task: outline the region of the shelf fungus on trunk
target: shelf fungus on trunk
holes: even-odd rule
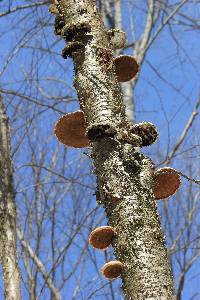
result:
[[[140,122],[142,123],[134,124],[134,125],[130,123],[130,131],[131,133],[139,136],[142,140],[141,146],[148,146],[152,144],[157,140],[158,136],[158,132],[156,128],[152,123],[148,122]]]
[[[120,261],[114,260],[116,261],[111,261],[107,263],[103,266],[102,270],[101,270],[103,275],[107,278],[110,279],[114,279],[120,276],[121,276],[123,269],[123,263],[120,262]]]
[[[61,33],[62,29],[65,24],[64,19],[61,15],[57,14],[59,15],[56,15],[54,25],[54,34],[57,35],[61,35]]]
[[[164,167],[166,168],[161,168],[156,171],[155,172],[153,178],[153,193],[155,198],[158,199],[163,199],[167,198],[175,193],[178,189],[181,183],[180,176],[178,172],[174,169],[169,167]]]
[[[115,73],[116,77],[119,82],[126,82],[134,78],[138,72],[139,68],[139,66],[136,60],[133,56],[125,55],[121,55],[115,58],[114,58],[113,62],[115,67]]]
[[[142,146],[142,139],[138,134],[134,134],[130,132],[131,131],[124,128],[122,128],[117,135],[117,137],[119,141],[123,141],[129,144],[130,144],[135,147],[139,147]]]
[[[60,5],[60,0],[57,5],[58,10],[61,15],[64,16],[65,25],[63,27],[61,33],[62,37],[69,41],[73,41],[75,39],[79,39],[78,35],[79,36],[85,35],[87,33],[91,31],[91,25],[88,19],[87,18],[87,6],[85,5],[80,11],[79,19],[74,19],[73,14],[74,16],[73,9],[77,9],[72,7],[70,3],[64,2]],[[66,10],[68,10],[72,12],[72,17],[67,19],[65,18],[66,14]]]
[[[97,228],[92,231],[89,237],[89,241],[90,245],[97,249],[105,250],[106,249],[111,245],[114,235],[114,228],[110,226],[102,226]]]
[[[108,32],[108,37],[109,35],[110,42],[114,50],[115,49],[121,49],[125,47],[126,43],[126,33],[123,31],[119,29],[110,29]]]
[[[55,126],[55,130],[54,131],[56,136],[60,142],[67,146],[78,148],[87,147],[89,146],[89,141],[86,135],[85,134],[85,122],[84,115],[82,111],[75,111],[77,112],[67,114],[60,118],[56,124]]]
[[[62,56],[65,60],[68,57],[72,58],[74,53],[75,56],[78,52],[80,55],[80,52],[84,52],[85,47],[83,43],[76,41],[74,42],[69,42],[67,46],[62,50]]]

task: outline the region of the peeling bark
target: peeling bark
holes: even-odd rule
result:
[[[79,53],[75,52],[72,56],[74,61],[75,77],[74,83],[79,97],[81,108],[85,114],[87,129],[87,134],[92,143],[92,150],[98,186],[99,201],[105,208],[110,226],[114,227],[116,234],[113,245],[116,258],[122,262],[124,266],[122,276],[125,299],[140,300],[148,299],[157,300],[175,300],[175,293],[164,240],[160,225],[159,217],[157,213],[155,200],[152,193],[153,162],[139,152],[125,140],[119,138],[119,132],[127,131],[126,125],[127,121],[121,91],[114,75],[114,68],[112,63],[111,46],[104,26],[100,16],[96,9],[95,1],[89,0],[61,0],[58,5],[58,9],[65,23],[61,35],[67,40],[79,42],[84,44],[85,50]]]
[[[16,237],[16,214],[15,195],[13,181],[13,174],[11,158],[10,141],[10,137],[8,119],[5,110],[2,98],[0,94],[0,178],[1,182],[0,191],[0,260],[3,268],[4,290],[5,300],[21,300],[20,291],[20,274],[18,264],[17,254]]]

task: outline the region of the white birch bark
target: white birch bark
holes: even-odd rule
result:
[[[115,79],[112,64],[112,59],[108,37],[100,15],[96,9],[95,1],[89,0],[61,0],[58,6],[59,12],[63,17],[65,24],[62,30],[63,37],[67,40],[84,44],[84,49],[73,54],[75,77],[74,83],[78,94],[81,108],[85,114],[88,136],[92,142],[93,155],[101,204],[105,207],[109,223],[116,231],[116,236],[113,245],[116,258],[124,264],[124,268],[122,276],[125,299],[140,300],[176,300],[172,278],[162,231],[160,227],[160,222],[152,192],[152,181],[153,165],[151,161],[132,146],[127,147],[127,143],[119,138],[119,132],[126,129],[127,118],[119,86]]]
[[[0,259],[3,271],[4,289],[5,300],[21,300],[20,291],[20,273],[18,265],[17,251],[16,240],[16,214],[15,195],[13,183],[13,172],[11,159],[10,138],[9,125],[8,120],[1,95],[0,96],[0,178],[1,182],[0,191]]]

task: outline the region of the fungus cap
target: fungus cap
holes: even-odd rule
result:
[[[176,170],[172,168],[168,167],[163,168],[159,169],[154,173],[153,193],[156,199],[163,199],[167,198],[175,193],[179,187],[181,183],[180,176]]]
[[[134,124],[131,129],[131,132],[141,137],[142,141],[142,146],[148,146],[154,143],[156,140],[158,136],[158,132],[153,124],[149,122],[141,122],[143,123]]]
[[[109,226],[101,226],[92,231],[89,237],[89,242],[94,248],[104,250],[109,247],[112,241],[114,235],[114,231],[113,227]]]
[[[113,61],[115,68],[115,73],[118,81],[121,82],[126,82],[134,78],[137,73],[138,73],[139,67],[138,63],[137,62],[133,56],[123,55],[119,55],[121,56],[115,57]]]
[[[56,124],[55,126],[55,130],[54,131],[56,136],[60,142],[67,146],[78,148],[87,147],[89,146],[89,141],[86,135],[85,134],[85,122],[84,115],[82,111],[75,111],[77,112],[67,114],[60,118]]]
[[[121,49],[125,47],[126,43],[126,36],[125,32],[119,29],[111,29],[108,31],[108,35],[111,43],[114,49]]]
[[[107,263],[103,266],[102,270],[101,270],[103,275],[107,278],[109,279],[113,279],[119,277],[121,274],[123,269],[123,265],[120,261],[114,260],[116,261],[111,261]]]
[[[62,56],[65,60],[68,57],[73,57],[74,52],[75,53],[82,52],[85,48],[84,44],[80,42],[69,42],[67,46],[62,50]]]

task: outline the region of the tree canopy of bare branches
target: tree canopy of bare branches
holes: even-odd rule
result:
[[[21,299],[100,299],[113,300],[123,299],[120,279],[109,281],[103,278],[100,270],[104,263],[114,259],[112,246],[103,252],[92,249],[88,242],[89,233],[96,227],[107,224],[104,209],[96,203],[96,179],[91,158],[91,151],[87,148],[79,150],[64,146],[58,142],[54,134],[54,126],[58,119],[65,114],[79,109],[78,97],[73,84],[73,63],[71,59],[63,60],[61,53],[65,43],[59,36],[54,34],[54,17],[48,10],[51,1],[19,0],[2,0],[0,4],[0,94],[4,108],[5,117],[9,123],[11,140],[8,135],[7,142],[11,144],[10,155],[4,159],[12,161],[13,190],[12,195],[12,210],[18,212],[11,221],[16,225],[13,247],[17,239],[17,254],[20,273]],[[176,194],[168,199],[158,201],[158,207],[165,236],[178,300],[196,300],[200,298],[198,289],[200,256],[199,227],[199,185],[200,181],[199,162],[199,105],[200,101],[199,86],[200,59],[199,57],[200,1],[184,0],[180,1],[148,0],[143,1],[115,0],[97,0],[97,5],[107,29],[116,28],[121,29],[128,35],[125,47],[114,52],[115,57],[122,54],[133,55],[139,63],[140,67],[137,77],[129,82],[121,84],[128,117],[133,122],[149,121],[155,124],[159,131],[159,139],[155,144],[141,151],[153,160],[157,168],[168,166],[177,169],[182,179],[182,186]],[[1,247],[0,257],[7,252]],[[0,298],[4,298],[5,291],[1,290]],[[15,270],[16,279],[20,276]]]

